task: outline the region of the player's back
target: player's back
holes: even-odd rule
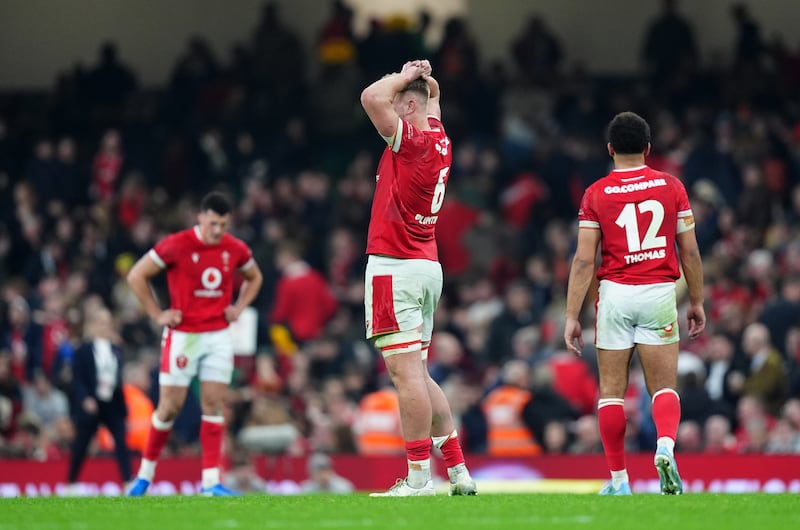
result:
[[[368,238],[367,253],[384,255],[398,258],[438,260],[438,254],[435,238],[435,228],[443,201],[452,159],[452,152],[449,139],[440,120],[434,117],[428,117],[430,129],[423,131],[400,119],[394,145],[386,148],[379,163]]]
[[[682,183],[671,175],[643,166],[635,168],[615,170],[589,187],[584,195],[579,214],[579,226],[587,228],[599,228],[601,232],[601,245],[602,261],[597,278],[625,284],[649,284],[673,281],[680,277],[676,247],[677,232],[682,229],[679,225],[679,219],[688,218],[692,215],[685,189]]]

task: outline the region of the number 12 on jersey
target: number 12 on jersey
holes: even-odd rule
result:
[[[627,203],[615,221],[616,225],[625,229],[628,249],[631,253],[640,251],[667,247],[666,237],[657,235],[663,223],[664,217],[664,207],[658,200],[650,199],[637,204],[633,203]],[[641,239],[637,214],[637,208],[639,213],[649,212],[653,215],[643,239]]]

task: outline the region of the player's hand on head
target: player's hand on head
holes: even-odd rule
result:
[[[402,68],[401,73],[411,80],[421,77],[426,78],[432,71],[429,61],[425,60],[415,60],[406,62]]]
[[[578,357],[582,355],[581,350],[584,346],[584,343],[582,333],[582,327],[577,319],[567,318],[565,325],[564,338],[567,349]],[[578,347],[574,344],[577,340]]]
[[[420,67],[423,72],[421,77],[426,78],[432,74],[432,66],[428,60],[424,60],[420,61]]]
[[[231,305],[225,308],[224,313],[225,318],[227,322],[234,322],[239,319],[240,311],[236,307]]]
[[[705,327],[706,321],[706,316],[702,304],[698,304],[696,305],[691,305],[687,311],[688,331],[690,339],[694,339],[700,336]]]

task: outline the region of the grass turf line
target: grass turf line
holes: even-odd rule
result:
[[[238,498],[175,497],[115,498],[24,498],[0,500],[0,530],[121,530],[328,529],[371,529],[500,530],[543,528],[581,528],[605,530],[634,530],[751,529],[768,530],[800,527],[800,497],[793,495],[740,494],[736,495],[693,494],[676,497],[664,497],[657,495],[637,495],[630,497],[598,497],[594,495],[552,494],[529,494],[525,495],[491,495],[471,497],[370,498],[364,495],[338,496],[295,496],[287,497],[254,495]]]

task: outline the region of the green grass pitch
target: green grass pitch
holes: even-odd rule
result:
[[[675,497],[648,495],[616,498],[569,494],[531,494],[481,495],[474,497],[372,498],[359,494],[347,496],[295,496],[285,497],[254,495],[238,498],[174,497],[116,498],[24,498],[0,500],[0,530],[117,530],[332,529],[381,529],[426,530],[583,528],[587,529],[636,530],[746,529],[761,530],[800,528],[800,495],[741,494],[735,495],[692,494]]]

